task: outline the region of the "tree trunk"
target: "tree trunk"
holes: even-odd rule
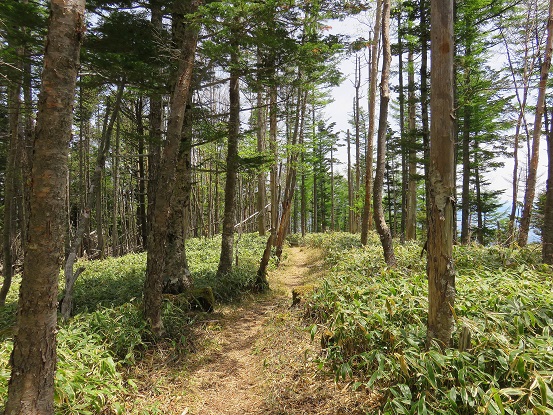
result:
[[[427,224],[430,213],[430,198],[429,191],[430,187],[429,178],[429,160],[430,156],[429,151],[429,114],[428,107],[429,103],[428,94],[428,47],[429,35],[427,11],[428,7],[426,0],[420,0],[420,24],[421,60],[420,74],[421,114],[422,134],[423,160],[425,184],[425,209],[427,220]]]
[[[277,102],[277,89],[276,85],[271,85],[269,93],[269,144],[271,153],[274,159],[270,172],[271,209],[271,226],[272,232],[275,232],[278,227],[278,157],[277,134],[278,111]],[[274,238],[272,242],[276,242]]]
[[[137,102],[135,113],[137,121],[138,149],[138,186],[137,221],[138,233],[140,240],[138,245],[144,249],[146,248],[147,232],[146,192],[146,181],[145,144],[143,120],[143,115],[142,96]]]
[[[238,145],[240,130],[240,91],[238,65],[239,57],[237,51],[232,51],[231,56],[230,83],[229,88],[229,106],[228,139],[226,165],[225,202],[221,248],[221,253],[217,273],[217,278],[222,278],[232,270],[235,219],[236,203],[236,186],[238,174]]]
[[[56,362],[56,346],[58,277],[63,251],[65,231],[64,206],[67,182],[68,148],[71,135],[72,113],[81,40],[85,29],[84,22],[85,2],[81,0],[51,0],[50,5],[51,10],[42,76],[42,90],[39,97],[36,135],[33,150],[30,197],[30,213],[26,249],[17,315],[17,332],[10,361],[12,368],[8,389],[8,398],[5,409],[5,415],[53,415],[54,377]]]
[[[368,111],[369,125],[369,129],[367,137],[365,173],[365,196],[363,213],[362,218],[361,241],[363,245],[367,245],[368,236],[368,232],[370,228],[372,187],[373,157],[373,140],[375,129],[375,119],[378,69],[378,54],[381,28],[382,6],[382,0],[377,0],[376,6],[374,32],[370,55],[369,105]]]
[[[350,130],[348,129],[346,133],[347,149],[347,158],[348,196],[348,209],[349,213],[348,220],[348,226],[350,234],[355,232],[354,223],[355,219],[354,210],[354,198],[353,177],[351,158],[351,141]]]
[[[547,37],[545,47],[544,60],[541,67],[541,71],[533,130],[531,158],[526,186],[518,243],[521,247],[526,246],[530,227],[530,221],[534,199],[537,179],[537,171],[539,160],[539,150],[543,117],[544,113],[545,105],[546,86],[549,72],[551,65],[551,60],[553,45],[553,0],[550,0],[549,7],[547,29]]]
[[[406,238],[407,216],[407,204],[409,180],[409,162],[408,158],[409,150],[408,140],[406,140],[405,121],[405,98],[403,72],[403,45],[402,34],[401,11],[397,12],[398,36],[398,48],[399,72],[398,77],[399,99],[400,135],[401,157],[401,211],[400,234],[400,240],[402,244],[405,243]]]
[[[168,223],[175,180],[175,173],[184,117],[189,96],[192,78],[199,29],[197,24],[189,21],[185,29],[179,57],[178,68],[175,85],[172,95],[170,111],[167,128],[167,140],[162,153],[156,182],[160,184],[155,190],[155,197],[152,208],[151,223],[148,236],[147,268],[144,286],[144,316],[154,334],[158,336],[163,333],[163,326],[161,318],[162,292],[164,268],[167,249]],[[192,13],[197,10],[200,2],[193,0],[187,0],[178,5],[188,12]]]
[[[377,231],[379,233],[384,253],[384,257],[387,265],[391,267],[396,266],[396,259],[393,250],[393,245],[391,233],[387,224],[386,224],[382,199],[386,159],[386,142],[387,126],[388,106],[390,98],[389,80],[390,74],[391,55],[390,34],[390,0],[383,0],[382,23],[382,32],[383,60],[381,80],[380,108],[379,121],[377,144],[377,159],[373,193],[374,218]]]
[[[101,180],[109,150],[114,123],[118,115],[121,104],[124,88],[124,80],[118,86],[115,105],[108,125],[104,130],[97,157],[94,173],[90,183],[89,193],[86,206],[83,207],[80,223],[71,246],[64,266],[65,288],[64,295],[60,306],[62,317],[67,321],[71,315],[73,307],[73,299],[74,285],[81,272],[74,272],[73,268],[82,244],[85,233],[89,226],[90,222],[90,213],[92,209],[96,205],[99,197],[99,193],[98,189],[101,188]]]
[[[414,56],[413,45],[410,43],[408,55],[409,68],[408,79],[408,117],[409,139],[408,160],[409,164],[408,169],[408,185],[406,207],[407,211],[406,224],[406,240],[416,240],[417,194],[417,182],[416,178],[417,160],[416,147],[417,137],[416,124],[415,87],[414,64]]]
[[[14,272],[13,267],[13,244],[14,240],[15,200],[16,195],[15,190],[15,177],[20,125],[19,121],[20,109],[20,86],[16,84],[9,87],[8,94],[9,134],[9,144],[4,177],[4,209],[3,244],[3,283],[0,292],[0,306],[4,306],[11,284]]]
[[[302,93],[299,89],[298,94],[296,108],[295,124],[291,144],[291,153],[288,159],[286,181],[282,206],[282,214],[279,223],[278,231],[276,236],[275,247],[276,249],[275,254],[279,262],[280,261],[285,238],[287,233],[293,199],[296,185],[298,150],[295,148],[299,137],[303,132],[303,126],[305,115],[307,96],[307,92]]]
[[[552,112],[552,118],[550,124],[550,129],[547,136],[548,166],[548,175],[546,185],[546,199],[544,217],[544,222],[542,236],[542,259],[544,263],[553,265],[553,110]]]
[[[264,236],[266,231],[266,208],[265,210],[266,202],[266,175],[265,171],[259,171],[257,179],[257,210],[258,214],[257,219],[257,229],[260,236]],[[264,107],[264,103],[261,82],[258,82],[256,119],[257,148],[258,154],[262,154],[265,150],[266,117],[266,111]]]
[[[191,158],[193,115],[190,108],[191,102],[185,114],[176,170],[175,187],[172,197],[170,217],[168,223],[167,250],[165,260],[165,272],[163,278],[163,293],[179,294],[191,288],[193,283],[187,261],[185,247],[188,209],[190,204],[191,182]]]
[[[431,80],[431,110],[432,114],[430,152],[430,208],[427,247],[427,271],[429,291],[429,302],[427,340],[427,348],[435,341],[443,348],[450,345],[454,323],[453,312],[455,297],[455,275],[452,256],[453,246],[453,208],[455,191],[454,186],[454,96],[453,88],[454,82],[453,70],[454,56],[453,27],[453,0],[431,0],[431,55],[432,59]]]
[[[471,236],[470,233],[470,179],[471,175],[470,156],[471,105],[471,103],[465,101],[463,108],[463,119],[462,150],[463,175],[462,186],[462,194],[461,198],[462,202],[461,211],[461,244],[466,245],[470,243]],[[471,70],[470,68],[465,68],[465,72],[463,78],[466,90],[469,87],[471,80],[470,76]],[[465,52],[465,56],[470,56],[471,52],[471,48],[467,46]]]

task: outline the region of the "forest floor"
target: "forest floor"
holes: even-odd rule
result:
[[[160,347],[153,350],[135,366],[129,375],[137,381],[140,395],[131,397],[126,407],[133,413],[153,413],[140,410],[146,407],[156,407],[159,414],[192,415],[244,415],[263,414],[270,415],[345,414],[352,415],[365,413],[373,406],[375,397],[363,392],[352,392],[349,383],[335,383],[333,375],[321,370],[318,363],[321,355],[320,339],[312,341],[303,319],[304,307],[292,307],[292,289],[308,290],[320,281],[325,272],[321,252],[308,247],[291,247],[284,252],[286,256],[280,266],[269,275],[270,291],[266,294],[250,296],[237,304],[220,306],[214,313],[202,316],[194,323],[189,350],[179,356]]]

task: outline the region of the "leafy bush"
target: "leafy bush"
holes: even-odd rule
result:
[[[313,336],[320,327],[326,330],[326,355],[322,362],[332,368],[337,378],[353,378],[355,386],[381,391],[383,397],[379,413],[402,414],[440,413],[445,414],[518,414],[551,413],[553,409],[551,382],[553,375],[553,341],[550,335],[553,325],[553,281],[551,269],[540,264],[534,248],[513,251],[497,247],[486,248],[478,246],[456,247],[454,254],[457,266],[457,296],[455,308],[456,330],[453,341],[456,346],[463,327],[467,327],[472,334],[471,350],[461,352],[456,349],[447,349],[443,354],[433,349],[425,350],[427,299],[427,283],[425,273],[425,259],[420,258],[420,246],[413,244],[395,246],[399,265],[394,269],[387,268],[382,259],[381,247],[374,234],[368,247],[359,247],[349,234],[317,235],[316,244],[326,250],[331,274],[314,294],[307,312],[316,325],[310,327]]]

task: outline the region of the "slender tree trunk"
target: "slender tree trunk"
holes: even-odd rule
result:
[[[382,0],[377,0],[376,7],[374,30],[370,56],[369,103],[368,113],[369,121],[369,129],[367,137],[365,173],[365,196],[363,213],[362,218],[361,243],[366,246],[371,222],[371,199],[373,188],[372,178],[373,166],[373,140],[376,122],[375,120],[377,88],[378,64],[378,48],[380,37],[382,18]]]
[[[462,146],[463,176],[462,186],[461,221],[461,244],[466,245],[470,243],[471,236],[470,233],[470,180],[471,176],[470,155],[470,141],[471,119],[471,103],[465,101],[463,108],[463,123]],[[467,90],[471,81],[470,74],[471,68],[464,68],[465,73],[463,79]],[[468,45],[465,51],[465,56],[470,56],[471,50]]]
[[[183,123],[191,85],[199,28],[194,22],[187,22],[183,37],[175,86],[173,91],[167,129],[167,140],[161,156],[157,182],[162,185],[157,186],[152,208],[151,224],[148,236],[147,268],[144,286],[144,316],[154,335],[161,335],[163,331],[161,316],[162,294],[165,259],[167,249],[168,223],[175,180],[175,174]],[[201,2],[193,0],[188,0],[178,5],[188,12],[194,13]]]
[[[264,236],[266,229],[266,214],[265,210],[266,200],[266,173],[262,171],[258,173],[257,182],[257,210],[258,214],[257,219],[257,229],[260,236]],[[265,150],[266,112],[263,107],[263,95],[261,91],[261,87],[260,86],[257,95],[257,150],[259,154],[262,154]]]
[[[361,76],[361,69],[360,58],[357,56],[356,63],[355,88],[354,109],[355,139],[355,182],[353,202],[353,232],[356,233],[359,229],[359,217],[356,206],[360,190],[361,177],[360,130],[360,98]]]
[[[429,39],[428,18],[427,14],[428,4],[426,0],[420,0],[420,21],[421,63],[420,72],[421,114],[422,134],[423,156],[423,160],[425,184],[425,207],[427,222],[430,214],[430,185],[429,181],[430,173],[429,163],[430,153],[430,146],[429,139],[430,135],[429,124],[429,113],[428,108],[429,104],[428,83],[428,43]]]
[[[113,126],[120,110],[124,87],[124,81],[122,81],[118,87],[114,108],[109,122],[107,127],[104,131],[98,152],[94,173],[88,191],[87,204],[83,208],[79,225],[69,251],[64,267],[65,287],[64,295],[60,306],[62,317],[67,321],[71,315],[73,307],[73,301],[74,285],[79,275],[85,269],[78,270],[74,272],[73,268],[77,258],[78,252],[80,251],[85,233],[89,226],[91,210],[97,203],[99,196],[98,190],[101,186],[101,180],[110,146]]]
[[[378,130],[377,149],[377,161],[373,193],[374,218],[377,231],[379,233],[384,253],[384,257],[387,265],[391,267],[396,266],[396,259],[393,250],[392,236],[389,228],[385,220],[382,198],[386,159],[386,143],[387,125],[388,107],[390,96],[389,82],[391,58],[390,32],[390,0],[384,0],[383,4],[382,19],[382,33],[383,59],[381,84],[379,124]]]
[[[235,217],[236,205],[236,187],[238,175],[238,145],[240,129],[240,92],[238,66],[239,55],[236,50],[231,53],[231,61],[229,99],[230,110],[228,128],[228,140],[226,164],[225,205],[220,258],[217,273],[218,278],[222,278],[232,270],[233,249],[234,241],[234,228],[236,221]]]
[[[299,137],[303,132],[303,126],[305,115],[307,96],[307,92],[302,93],[299,89],[297,93],[296,113],[293,133],[291,142],[292,148],[290,156],[288,157],[286,181],[282,203],[282,214],[279,222],[279,226],[275,243],[275,255],[280,262],[284,243],[287,233],[296,184],[298,155],[298,150],[294,148],[298,142]]]
[[[269,93],[269,144],[271,153],[274,159],[270,172],[271,209],[271,229],[276,235],[276,230],[278,227],[278,157],[277,134],[278,111],[277,102],[277,89],[276,85],[271,85]],[[273,238],[273,242],[275,242],[277,238]]]
[[[542,237],[542,259],[544,263],[553,265],[553,111],[551,111],[552,117],[550,124],[550,129],[547,136],[548,166],[548,175],[546,185],[546,199],[544,217],[544,223]]]
[[[146,181],[145,144],[143,118],[142,96],[140,98],[137,102],[135,111],[137,122],[138,148],[138,190],[137,219],[138,233],[140,240],[140,244],[145,250],[148,230],[147,227],[146,196]]]
[[[408,117],[409,139],[408,160],[409,164],[408,169],[408,175],[407,204],[406,208],[407,212],[406,223],[406,240],[416,240],[416,234],[417,195],[417,182],[416,177],[417,171],[417,161],[416,144],[417,140],[416,121],[415,90],[414,63],[414,56],[413,45],[410,43],[408,55],[409,68],[408,79]]]
[[[406,139],[405,118],[405,98],[403,72],[403,45],[402,34],[398,33],[398,46],[399,73],[398,75],[400,123],[401,166],[401,211],[400,234],[400,239],[401,243],[405,243],[406,237],[407,217],[408,213],[407,208],[408,201],[409,173],[409,157],[408,159],[409,149],[408,140]],[[399,11],[397,15],[398,32],[400,32],[402,30],[401,11]]]
[[[521,247],[526,246],[530,227],[530,221],[534,199],[537,179],[537,171],[539,160],[539,150],[543,117],[544,113],[546,88],[548,76],[551,65],[551,60],[553,45],[553,0],[550,0],[549,7],[547,29],[547,37],[545,47],[544,60],[541,67],[541,71],[533,131],[531,158],[526,186],[518,243]]]
[[[119,233],[120,206],[119,205],[119,173],[120,139],[120,121],[118,116],[117,121],[117,125],[115,139],[115,145],[113,157],[113,167],[112,171],[113,189],[113,198],[112,221],[112,256],[115,257],[121,255],[121,247]]]
[[[454,55],[453,26],[453,0],[431,0],[431,53],[432,59],[431,82],[431,109],[432,115],[430,153],[430,208],[427,247],[427,271],[429,291],[429,302],[427,340],[427,348],[435,341],[442,347],[449,347],[454,324],[453,311],[455,299],[455,274],[452,255],[453,247],[453,208],[455,191],[454,186],[454,77],[453,73]]]
[[[477,241],[480,245],[484,245],[483,225],[483,209],[482,202],[481,189],[481,185],[478,156],[477,158],[479,149],[477,144],[475,147],[474,161],[475,169],[474,169],[476,201],[477,225]]]
[[[42,76],[42,89],[39,98],[36,137],[33,147],[30,198],[30,213],[26,247],[17,316],[17,331],[10,360],[12,371],[8,387],[8,398],[5,408],[5,415],[52,415],[54,411],[54,377],[56,362],[57,300],[59,270],[63,253],[65,230],[64,206],[67,182],[68,153],[72,122],[72,114],[80,46],[84,29],[84,0],[52,0],[49,5],[51,9]]]
[[[347,146],[347,165],[348,187],[348,201],[349,217],[348,221],[349,227],[349,233],[355,233],[355,227],[354,223],[355,219],[354,210],[354,196],[353,177],[351,158],[351,141],[350,130],[348,129],[346,134]]]

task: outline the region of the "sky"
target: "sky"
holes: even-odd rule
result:
[[[347,121],[351,118],[353,101],[355,94],[354,84],[355,56],[345,56],[338,67],[346,78],[340,86],[331,88],[330,92],[333,102],[327,106],[324,112],[329,121],[336,123],[335,131],[340,131],[340,138],[343,144],[346,135],[345,131],[351,127]],[[343,21],[334,20],[328,23],[332,28],[329,33],[347,35],[354,39],[359,37],[370,38],[371,17],[366,15],[358,18],[349,18]],[[511,193],[513,170],[513,158],[505,158],[503,167],[487,174],[486,178],[490,182],[489,188],[493,190],[506,190],[500,198],[504,203],[511,203]],[[542,138],[539,161],[537,193],[544,189],[547,176],[547,164],[548,160],[545,140]],[[361,104],[366,110],[367,106],[367,82],[368,69],[363,56],[362,59],[362,88]],[[527,156],[526,145],[519,150],[519,168],[525,168]],[[339,170],[345,170],[345,163],[347,159],[346,146],[339,148],[338,157],[343,163]],[[394,55],[392,62],[392,70],[397,72],[398,62]],[[524,186],[520,186],[519,195],[519,201],[523,198]],[[392,106],[395,97],[392,95]]]

